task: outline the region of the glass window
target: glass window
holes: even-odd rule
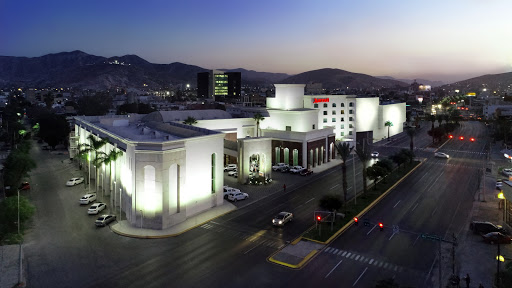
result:
[[[340,107],[345,107],[344,104],[345,103],[341,103]]]
[[[328,106],[327,102],[326,104],[325,102],[323,105],[324,108],[327,108]]]
[[[332,113],[332,115],[336,115],[336,111],[333,110]]]
[[[349,107],[353,107],[354,106],[352,101],[351,103],[350,101],[349,106]]]
[[[323,111],[323,115],[327,115],[327,111]]]
[[[318,103],[314,104],[314,108],[318,108],[318,104],[316,104]]]
[[[323,123],[327,123],[327,118],[324,118],[323,121]]]
[[[349,130],[349,135],[353,135],[351,130],[350,132]]]
[[[316,129],[315,128],[315,124],[312,125],[312,130]]]
[[[353,114],[353,110],[349,110],[349,114]]]
[[[342,118],[339,120],[343,122],[344,121],[344,117],[340,117]]]
[[[349,121],[353,121],[353,117],[349,117]]]
[[[344,110],[342,110],[341,109],[340,114],[344,114]]]
[[[344,125],[343,123],[340,127],[340,129],[344,129]]]
[[[351,124],[349,124],[349,128],[353,128],[353,125]]]
[[[336,103],[332,103],[332,107],[336,107]]]
[[[343,136],[344,136],[344,132],[341,132],[340,135]]]
[[[332,122],[336,122],[336,118],[332,118]]]

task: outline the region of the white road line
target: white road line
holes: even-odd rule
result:
[[[375,229],[377,225],[374,225],[370,231],[368,231],[367,235],[368,235]]]
[[[357,279],[354,283],[353,286],[354,287],[360,279],[365,273],[367,271],[368,267],[367,266]]]
[[[353,254],[351,253],[349,253],[344,257],[348,257],[347,258],[351,255]]]
[[[369,262],[369,264],[372,264],[374,261],[374,259],[371,259]]]
[[[218,223],[213,221],[209,221],[214,224],[220,224]]]
[[[306,204],[315,199],[316,198],[313,198],[304,203],[305,204]]]
[[[399,204],[401,200],[400,200],[392,207],[394,208]]]
[[[354,260],[358,261],[358,260],[361,256],[359,254]]]
[[[348,252],[346,251],[340,256],[344,257]]]
[[[350,191],[352,187],[352,186],[348,187],[347,186],[347,191]]]
[[[418,203],[416,203],[416,204],[411,211],[414,211],[418,205]]]
[[[340,250],[337,254],[339,255],[343,253],[343,250]]]
[[[413,244],[413,247],[415,245],[420,236],[421,235],[418,235]]]
[[[258,244],[252,248],[248,250],[245,252],[243,253],[246,254],[248,253],[257,247],[260,246],[261,242],[260,244]]]
[[[326,253],[330,251],[330,250],[333,248],[329,247],[325,250]]]
[[[436,207],[432,213],[431,216],[433,216],[437,210],[438,206],[436,206]]]
[[[340,185],[338,184],[337,184],[329,189],[331,189],[331,190],[337,187],[338,186]]]
[[[391,240],[395,234],[396,233],[392,233],[392,235],[390,236],[388,240]]]
[[[328,277],[342,262],[344,260],[340,260],[336,266],[324,277],[324,279]]]

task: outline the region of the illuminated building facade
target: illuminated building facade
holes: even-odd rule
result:
[[[223,148],[224,134],[214,131],[177,123],[167,123],[135,114],[128,116],[83,116],[75,118],[75,131],[76,147],[83,143],[89,143],[88,137],[92,134],[96,139],[105,138],[109,142],[96,152],[98,156],[107,155],[112,151],[121,151],[121,156],[107,165],[98,165],[97,173],[94,165],[95,153],[89,155],[86,164],[98,192],[105,195],[114,211],[123,211],[127,220],[132,226],[153,229],[164,229],[184,221],[192,216],[223,204]]]
[[[211,98],[217,101],[221,101],[233,99],[234,100],[241,100],[241,72],[225,72],[217,70],[210,70],[212,71],[198,73],[197,77],[198,97]]]

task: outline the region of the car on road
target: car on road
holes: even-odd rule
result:
[[[509,177],[512,176],[512,168],[506,168],[502,170],[502,174],[505,176]]]
[[[223,189],[224,200],[225,199],[227,199],[229,194],[233,193],[240,192],[240,190],[236,188],[233,188],[228,186],[224,186]]]
[[[106,208],[106,204],[104,203],[98,202],[100,203],[94,203],[88,210],[88,214],[98,214],[98,213]]]
[[[301,176],[305,176],[313,174],[313,171],[309,169],[303,169],[300,173]]]
[[[482,235],[484,242],[486,242],[492,244],[498,243],[499,244],[510,244],[512,243],[512,239],[511,236],[498,232],[492,232]]]
[[[74,177],[76,178],[72,178],[66,182],[66,186],[74,186],[80,184],[84,182],[84,177]]]
[[[239,200],[244,200],[249,198],[249,195],[247,193],[241,192],[234,192],[236,193],[232,193],[228,194],[228,200],[230,201],[237,202]]]
[[[375,151],[371,153],[371,157],[376,158],[380,157],[379,156],[379,152]]]
[[[292,166],[289,170],[290,173],[293,174],[297,174],[301,172],[304,168],[305,167],[299,166]]]
[[[102,215],[95,221],[95,225],[99,227],[103,227],[116,220],[116,215],[108,214],[104,214],[106,215]]]
[[[445,153],[441,152],[435,152],[435,155],[434,156],[438,158],[444,158],[449,159],[449,155]]]
[[[472,230],[475,234],[479,234],[481,235],[486,234],[492,232],[500,232],[506,234],[508,234],[506,229],[504,229],[501,225],[497,225],[490,222],[484,221],[472,221],[470,224],[470,230]]]
[[[289,212],[283,212],[285,211],[281,212],[274,217],[272,221],[273,225],[278,226],[284,226],[287,222],[291,222],[293,218],[293,214]]]
[[[272,168],[273,171],[282,171],[282,169],[290,167],[288,166],[290,165],[283,163],[278,163],[272,166]]]
[[[503,186],[503,181],[504,180],[501,179],[497,180],[497,181],[495,186],[497,190],[501,190],[501,189]]]
[[[80,200],[79,199],[80,204],[84,204],[85,205],[95,201],[96,199],[96,194],[84,194],[86,195],[82,196]]]
[[[235,164],[228,164],[228,165],[224,167],[224,172],[235,170],[237,169],[237,165]]]
[[[30,190],[31,187],[30,186],[29,182],[23,182],[19,185],[21,186],[17,189],[22,190]]]

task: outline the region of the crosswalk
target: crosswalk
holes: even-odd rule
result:
[[[362,255],[357,253],[331,247],[329,247],[322,251],[324,253],[331,254],[336,256],[341,257],[355,261],[358,261],[362,263],[375,266],[377,268],[387,269],[393,271],[400,273],[404,271],[406,268],[388,262]]]
[[[266,235],[265,231],[261,231],[252,233],[249,231],[236,231],[225,226],[217,225],[211,222],[202,225],[199,227],[217,233],[221,233],[225,236],[233,237],[259,245],[276,249],[280,249],[284,247],[285,243],[281,240]]]

